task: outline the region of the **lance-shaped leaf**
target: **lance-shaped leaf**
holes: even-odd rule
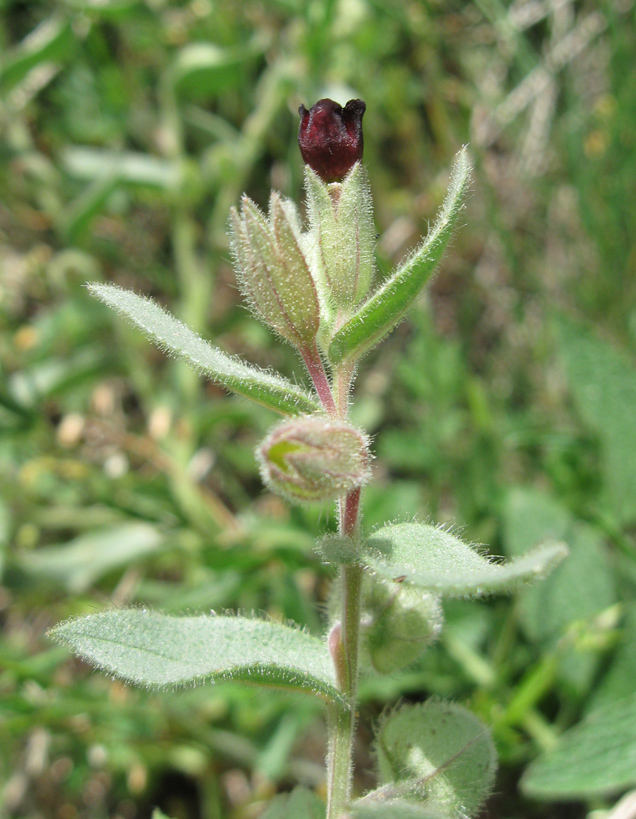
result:
[[[383,578],[401,582],[451,597],[509,592],[524,583],[547,575],[567,554],[567,547],[558,543],[542,545],[507,563],[498,563],[480,553],[445,530],[429,525],[414,523],[386,525],[368,540],[366,553],[363,560],[367,567]]]
[[[335,365],[348,358],[358,358],[378,342],[401,321],[422,289],[430,279],[442,256],[452,233],[457,217],[463,206],[464,196],[469,183],[471,166],[466,149],[462,149],[457,155],[451,175],[451,183],[444,203],[436,222],[424,241],[352,316],[334,336],[329,347],[329,358]]]
[[[363,799],[363,803],[401,798],[411,801],[420,800],[424,806],[451,817],[473,817],[491,791],[496,765],[496,752],[489,730],[470,712],[455,704],[430,700],[424,704],[403,706],[386,718],[379,729],[376,747],[380,778],[384,786]]]
[[[184,360],[227,389],[265,406],[283,415],[292,415],[319,411],[321,405],[307,392],[280,376],[257,368],[224,353],[207,342],[150,299],[112,285],[88,284],[88,290],[96,297],[123,315],[142,330],[163,349]]]
[[[262,620],[230,616],[170,616],[140,608],[108,611],[66,621],[49,632],[55,640],[64,644],[84,660],[114,676],[136,685],[161,688],[232,679],[246,683],[289,689],[303,690],[329,701],[340,700],[330,655],[323,641],[298,629]]]

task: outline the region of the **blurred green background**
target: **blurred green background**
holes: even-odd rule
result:
[[[243,190],[264,206],[272,186],[299,200],[303,170],[296,143],[298,105],[325,97],[366,99],[365,154],[376,205],[379,269],[383,274],[415,244],[443,198],[453,153],[468,141],[476,167],[472,195],[442,271],[415,312],[362,366],[353,417],[375,436],[375,482],[365,493],[365,524],[416,517],[458,525],[466,537],[500,555],[520,553],[548,536],[565,539],[572,555],[547,582],[512,599],[448,604],[443,639],[415,666],[389,680],[369,677],[362,686],[357,789],[373,786],[372,723],[388,702],[437,695],[463,702],[493,727],[502,765],[486,816],[507,819],[602,816],[615,797],[541,803],[524,797],[516,786],[525,766],[589,711],[632,692],[636,675],[636,244],[636,28],[633,2],[556,1],[250,0],[0,0],[0,621],[0,816],[45,819],[146,819],[155,804],[177,819],[255,818],[270,795],[300,782],[324,794],[322,708],[307,699],[226,685],[158,695],[124,688],[48,643],[45,630],[66,617],[124,604],[147,604],[166,611],[243,610],[296,621],[320,634],[331,573],[312,552],[312,540],[334,524],[329,509],[290,510],[262,489],[252,450],[276,418],[223,392],[155,349],[84,290],[87,280],[109,281],[151,295],[225,350],[303,378],[299,363],[240,304],[224,235],[229,209]]]

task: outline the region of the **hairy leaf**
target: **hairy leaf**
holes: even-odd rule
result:
[[[329,347],[329,358],[335,365],[348,358],[357,358],[377,343],[399,323],[412,305],[415,299],[430,279],[442,256],[452,233],[457,217],[463,206],[464,196],[469,183],[471,166],[466,149],[462,149],[457,155],[451,174],[451,181],[447,196],[436,222],[424,241],[353,315],[335,335]]]
[[[386,799],[381,796],[382,788],[378,791],[368,795],[358,802],[353,804],[350,815],[354,819],[448,819],[448,814],[444,814],[437,809],[400,799]],[[377,796],[377,801],[369,801]]]
[[[368,550],[362,560],[369,568],[383,578],[402,582],[451,597],[509,592],[524,583],[544,576],[567,555],[567,548],[561,544],[545,544],[507,563],[498,563],[483,555],[445,530],[429,525],[414,523],[388,525],[377,531],[367,542]]]
[[[533,797],[552,799],[581,799],[611,794],[636,785],[636,694],[596,711],[562,736],[558,746],[535,761],[527,770],[522,780],[522,791]]]
[[[378,794],[422,801],[425,806],[454,817],[471,817],[480,808],[491,790],[496,766],[496,751],[489,731],[472,713],[461,707],[451,703],[430,700],[423,704],[402,706],[384,720],[378,733],[376,749],[381,782],[386,783]]]
[[[304,690],[328,700],[339,699],[331,658],[322,641],[297,629],[261,620],[229,616],[199,616],[177,617],[140,609],[110,611],[66,621],[51,630],[51,636],[88,662],[129,683],[151,687],[170,687],[232,679],[252,684]]]
[[[89,283],[88,288],[90,292],[109,306],[115,309],[140,328],[164,349],[183,359],[229,390],[255,401],[283,415],[292,415],[319,411],[320,405],[308,393],[280,376],[259,369],[227,355],[211,345],[151,300],[115,286]]]

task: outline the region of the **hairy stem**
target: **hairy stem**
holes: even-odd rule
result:
[[[300,350],[310,376],[313,382],[318,395],[324,407],[330,415],[337,415],[336,406],[329,381],[320,355],[315,344],[313,350]]]
[[[328,801],[327,819],[340,819],[350,799],[353,768],[353,744],[356,716],[359,642],[360,636],[361,598],[363,571],[360,566],[342,566],[340,575],[341,589],[341,640],[344,659],[344,673],[343,688],[349,706],[348,711],[334,704],[329,715]],[[359,521],[360,487],[349,493],[340,505],[340,534],[351,537],[356,535]]]
[[[344,659],[344,679],[340,682],[347,699],[348,710],[334,704],[330,709],[328,724],[329,738],[327,819],[340,819],[350,801],[353,769],[353,744],[356,718],[358,668],[361,610],[361,598],[363,571],[360,566],[345,566],[340,568],[341,600],[340,636],[341,642],[341,652]],[[339,533],[343,536],[355,538],[358,533],[361,488],[356,488],[340,501],[339,516]],[[349,394],[356,365],[344,364],[336,370],[332,398],[337,416],[343,419],[347,418],[349,407]]]

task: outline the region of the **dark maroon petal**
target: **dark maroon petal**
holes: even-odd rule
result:
[[[298,110],[301,117],[299,131],[299,144],[303,160],[326,182],[341,181],[357,161],[361,160],[363,153],[362,119],[367,105],[361,100],[350,100],[344,108],[331,99],[322,99],[313,105],[309,111],[302,104]]]

